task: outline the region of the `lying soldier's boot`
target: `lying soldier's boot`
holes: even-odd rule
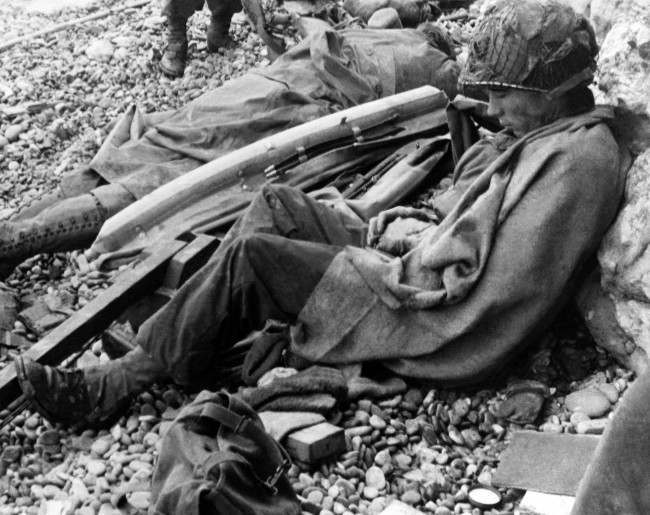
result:
[[[132,397],[158,381],[168,381],[169,377],[164,368],[146,354],[142,347],[136,346],[133,350],[121,357],[105,364],[74,370],[61,369],[40,364],[22,356],[18,356],[15,360],[16,375],[24,395],[41,415],[53,423],[61,422],[67,425],[100,427],[105,426],[112,422],[128,404]]]
[[[8,275],[16,264],[33,255],[45,252],[58,252],[87,247],[95,238],[108,214],[93,194],[88,194],[62,200],[43,211],[33,219],[0,222],[0,271]]]
[[[226,18],[224,16],[212,14],[207,30],[207,48],[208,52],[213,53],[217,52],[219,48],[228,46],[232,41],[229,35],[230,17]]]
[[[83,370],[60,370],[53,367],[42,365],[22,356],[18,356],[15,361],[16,376],[24,396],[41,415],[52,423],[60,422],[67,425],[86,424],[94,425],[101,419],[100,414],[93,412]]]
[[[10,274],[15,265],[36,254],[46,252],[61,252],[88,247],[96,237],[104,221],[126,207],[134,201],[134,196],[119,184],[108,184],[94,189],[90,193],[64,199],[39,212],[37,216],[27,219],[19,218],[15,220],[0,222],[0,274],[0,280]]]
[[[188,46],[186,27],[187,20],[179,19],[168,19],[169,24],[167,45],[160,62],[160,69],[167,75],[171,77],[182,77],[186,65]]]

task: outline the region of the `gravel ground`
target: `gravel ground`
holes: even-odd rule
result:
[[[475,391],[437,390],[414,384],[397,396],[381,399],[361,399],[342,407],[343,415],[339,424],[346,428],[347,453],[313,471],[294,466],[289,475],[295,490],[306,500],[305,509],[320,514],[378,513],[394,498],[432,514],[483,513],[468,502],[467,491],[474,483],[490,484],[492,474],[513,431],[522,428],[552,432],[600,433],[632,376],[595,347],[576,319],[568,316],[511,369],[511,376],[498,378],[486,389]],[[152,112],[176,107],[255,65],[266,65],[265,49],[244,22],[232,25],[236,46],[219,54],[207,54],[205,40],[206,12],[197,14],[191,22],[190,64],[183,79],[169,80],[156,69],[163,41],[163,22],[155,2],[17,45],[0,53],[0,219],[10,217],[17,209],[55,187],[63,173],[90,159],[106,134],[106,125],[134,101]],[[165,427],[189,397],[171,385],[162,385],[140,395],[121,419],[110,430],[80,432],[52,426],[27,410],[0,431],[0,513],[78,514],[145,513],[149,498],[149,480]],[[29,258],[7,282],[24,304],[39,298],[63,312],[77,310],[112,282],[112,276],[90,271],[82,255],[76,252]],[[97,8],[65,10],[48,14],[25,10],[25,1],[13,0],[0,4],[0,28],[4,40],[97,12]],[[510,422],[521,407],[509,384],[520,384],[521,379],[539,381],[525,385],[546,397],[543,409],[533,423]],[[17,337],[16,348],[0,347],[0,363],[39,337],[18,322],[11,333]],[[511,513],[523,492],[502,489],[503,503],[490,513]],[[87,365],[108,359],[98,341],[79,360]],[[123,1],[103,1],[100,9],[125,5]],[[462,40],[461,28],[452,27]]]

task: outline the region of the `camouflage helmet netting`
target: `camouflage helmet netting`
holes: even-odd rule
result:
[[[598,50],[593,30],[587,21],[568,7],[553,1],[531,0],[501,0],[489,7],[476,27],[469,48],[468,58],[458,82],[464,90],[479,87],[508,87],[550,93],[558,88],[563,91],[582,83],[591,83],[596,67],[596,57]]]

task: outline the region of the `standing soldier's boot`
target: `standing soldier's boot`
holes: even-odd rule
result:
[[[187,18],[168,16],[167,20],[168,24],[168,34],[167,45],[160,62],[161,71],[171,77],[182,77],[186,64],[188,47],[187,34]]]
[[[218,3],[214,1],[207,2],[211,12],[210,22],[207,29],[207,48],[208,52],[214,53],[221,47],[227,46],[231,41],[229,34],[229,30],[232,17],[234,13],[239,12],[242,8],[242,3],[238,0],[220,0]]]

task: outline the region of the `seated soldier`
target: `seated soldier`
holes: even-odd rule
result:
[[[548,324],[566,301],[585,264],[593,254],[616,213],[623,191],[626,161],[607,124],[612,111],[596,106],[588,85],[593,78],[597,48],[591,26],[568,6],[540,0],[501,0],[490,7],[478,24],[460,83],[466,90],[484,90],[489,98],[488,114],[498,118],[505,129],[472,145],[457,163],[451,188],[433,201],[429,209],[391,208],[366,224],[333,210],[288,187],[266,187],[231,230],[209,262],[186,283],[165,307],[139,327],[135,349],[121,358],[100,366],[69,371],[18,358],[15,366],[24,393],[44,416],[53,421],[101,423],[113,415],[126,399],[158,380],[171,379],[191,389],[218,387],[222,358],[231,346],[270,318],[293,324],[287,355],[292,358],[333,365],[377,361],[397,374],[454,385],[475,383],[498,369]],[[408,237],[394,236],[399,225],[409,225]]]
[[[144,114],[133,108],[118,120],[97,154],[87,166],[64,177],[56,190],[20,212],[13,220],[0,222],[0,281],[9,275],[17,264],[36,253],[65,251],[89,246],[106,219],[162,185],[206,163],[262,138],[286,129],[359,104],[425,85],[431,85],[445,91],[450,98],[455,95],[459,68],[448,47],[441,43],[441,30],[429,23],[424,29],[323,31],[315,33],[287,52],[268,67],[254,70],[202,95],[177,111]]]

